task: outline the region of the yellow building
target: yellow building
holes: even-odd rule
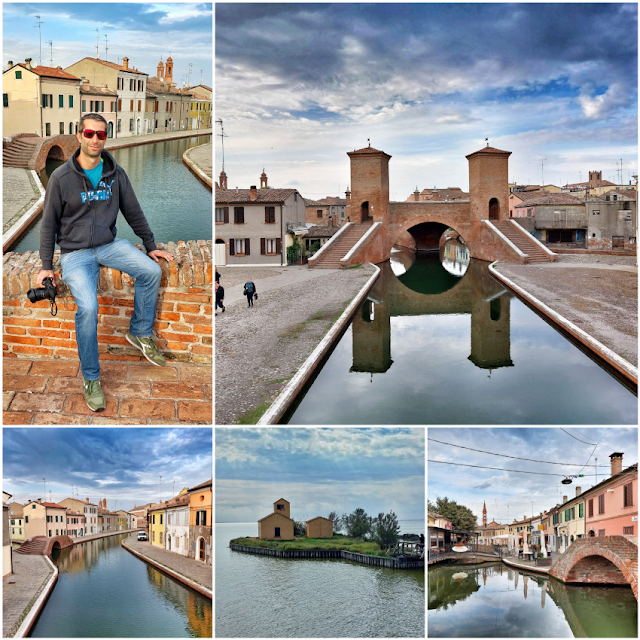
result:
[[[31,59],[27,59],[24,63],[14,65],[9,61],[9,68],[3,72],[3,136],[7,137],[20,133],[34,133],[42,137],[60,134],[75,134],[80,115],[80,78],[57,67],[31,66]]]
[[[11,537],[12,541],[22,542],[26,539],[25,534],[23,505],[17,502],[8,503],[10,507],[11,529]]]
[[[13,574],[11,541],[9,521],[10,521],[10,507],[7,501],[13,496],[3,491],[3,522],[2,526],[3,532],[3,547],[2,568],[3,580]]]
[[[204,85],[199,85],[194,87],[190,87],[186,90],[192,95],[191,99],[189,121],[189,130],[212,128],[212,89]]]
[[[258,538],[265,540],[294,540],[294,523],[290,516],[290,503],[286,500],[282,498],[274,503],[274,512],[258,521]]]
[[[165,510],[164,506],[157,506],[149,510],[148,515],[150,532],[149,537],[151,544],[164,548],[165,544]]]
[[[306,538],[333,538],[333,521],[323,517],[319,516],[306,522]]]

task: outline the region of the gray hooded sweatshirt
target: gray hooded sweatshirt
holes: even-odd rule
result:
[[[40,255],[43,270],[53,270],[52,262],[55,244],[59,245],[62,254],[111,243],[116,237],[116,221],[119,209],[138,237],[142,239],[147,252],[155,250],[156,246],[153,234],[139,204],[127,175],[108,151],[102,151],[103,166],[102,177],[96,190],[77,161],[80,148],[70,159],[51,174],[46,190],[40,236]]]

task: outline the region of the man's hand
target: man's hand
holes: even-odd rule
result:
[[[174,258],[173,254],[161,250],[155,249],[157,250],[149,251],[147,255],[151,258],[158,264],[158,258],[163,258],[168,261],[172,261]]]
[[[36,284],[36,288],[43,288],[43,280],[46,278],[50,278],[53,280],[54,286],[57,286],[54,271],[46,270],[41,270],[37,277]]]

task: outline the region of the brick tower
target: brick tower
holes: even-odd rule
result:
[[[389,216],[389,177],[388,164],[391,156],[383,152],[369,146],[346,154],[350,157],[351,177],[351,190],[350,203],[347,207],[346,213],[352,223],[361,223],[370,220],[387,224]]]
[[[159,78],[163,78],[164,76],[164,64],[162,61],[162,57],[161,59],[157,66],[157,77]]]
[[[485,501],[483,508],[483,527],[487,525],[487,516],[486,503]]]
[[[170,55],[167,59],[165,69],[165,76],[166,80],[170,83],[172,82],[173,68],[173,63],[172,58]]]
[[[509,214],[508,199],[509,195],[508,180],[508,159],[511,154],[511,151],[503,151],[488,146],[467,156],[469,164],[469,194],[471,218],[474,221],[486,220],[497,221],[508,220]]]

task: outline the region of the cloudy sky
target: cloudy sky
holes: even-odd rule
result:
[[[602,170],[604,178],[617,182],[616,163],[622,159],[622,177],[625,185],[637,170],[637,4],[429,4],[270,4],[216,3],[216,117],[223,120],[225,132],[225,168],[231,187],[247,188],[258,181],[264,165],[273,187],[297,187],[303,196],[313,198],[342,194],[350,180],[347,152],[370,145],[393,156],[390,165],[390,198],[403,201],[417,188],[468,187],[468,164],[464,156],[485,146],[484,138],[497,148],[511,151],[509,178],[519,183],[540,184],[544,159],[544,182],[560,185],[588,178],[588,170]],[[221,170],[221,137],[216,137],[216,175]]]
[[[610,476],[610,455],[615,452],[624,453],[622,468],[627,468],[638,461],[638,428],[600,428],[583,427],[575,428],[432,428],[428,430],[428,461],[442,461],[560,475],[538,475],[482,469],[428,462],[428,499],[435,503],[436,497],[446,497],[472,509],[481,525],[483,504],[486,500],[488,521],[504,523],[530,516],[538,514],[562,502],[562,496],[574,497],[576,487],[580,486],[583,492]],[[512,459],[445,445],[442,442],[500,454],[562,464],[548,464]],[[564,475],[584,473],[584,478],[575,478],[569,486],[561,484]],[[596,457],[598,466],[597,483],[593,465],[581,470],[584,464],[595,465]]]
[[[99,30],[99,58],[122,63],[122,57],[128,57],[130,65],[154,77],[161,55],[164,62],[170,54],[174,63],[173,80],[181,87],[186,80],[189,64],[192,63],[191,84],[199,84],[202,70],[202,83],[212,87],[213,77],[212,52],[212,3],[108,3],[91,2],[73,3],[28,3],[3,3],[3,70],[9,59],[16,63],[32,58],[32,64],[38,64],[40,57],[40,42],[36,15],[41,16],[42,66],[66,67],[87,56],[96,57],[97,29]],[[105,34],[107,38],[108,51],[105,57]]]
[[[46,498],[55,502],[72,496],[72,484],[79,498],[97,504],[100,499],[106,498],[108,507],[128,510],[134,506],[171,498],[184,488],[196,486],[212,477],[212,430],[208,428],[3,428],[3,490],[12,494],[12,501],[22,502],[45,497],[43,477],[46,481]]]
[[[331,511],[350,513],[357,508],[363,508],[370,516],[393,510],[400,519],[424,519],[425,500],[424,495],[424,429],[378,429],[216,428],[216,522],[254,522],[273,511],[273,502],[284,496],[291,504],[292,518],[303,520],[320,515],[327,516]]]

